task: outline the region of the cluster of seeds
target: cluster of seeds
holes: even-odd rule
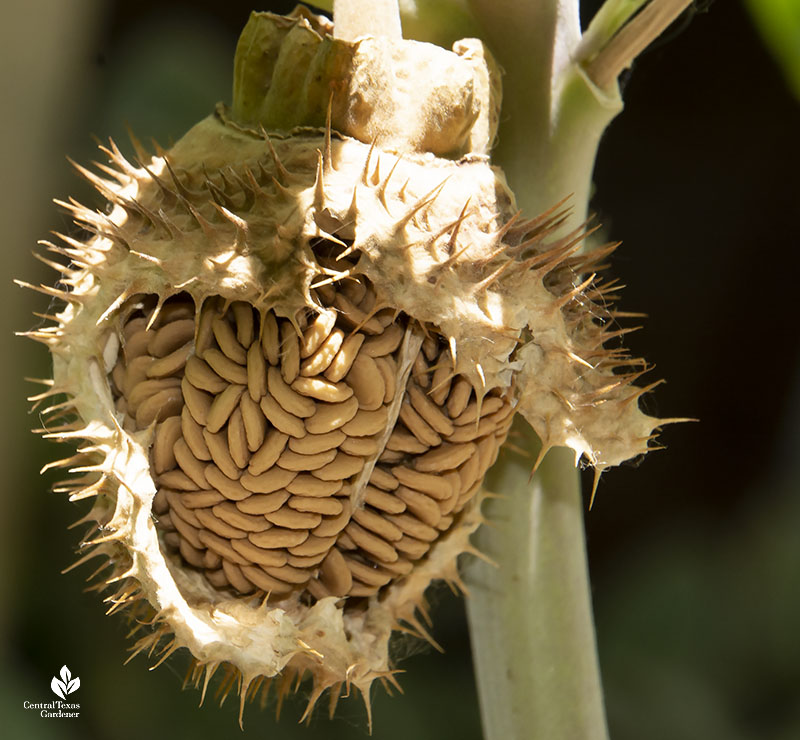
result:
[[[514,413],[508,395],[493,390],[478,400],[468,380],[453,374],[451,354],[439,337],[430,331],[407,363],[400,362],[408,322],[391,309],[376,310],[376,294],[365,279],[351,279],[342,286],[322,286],[313,290],[321,310],[294,321],[240,302],[206,299],[198,317],[189,297],[175,297],[157,309],[153,297],[133,302],[121,334],[122,352],[111,374],[126,428],[141,430],[156,423],[150,463],[158,490],[153,507],[166,546],[191,567],[202,570],[211,585],[243,594],[264,593],[277,600],[295,593],[313,597],[365,597],[409,573],[472,498],[506,435]]]

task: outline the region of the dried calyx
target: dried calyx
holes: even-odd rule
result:
[[[221,107],[168,151],[132,164],[111,144],[104,178],[81,170],[113,205],[109,213],[68,205],[91,238],[48,247],[72,261],[61,269],[67,291],[44,289],[67,301],[54,326],[31,334],[51,347],[55,381],[40,399],[64,393],[69,399],[50,408],[49,437],[88,440],[75,457],[60,463],[78,470],[79,477],[63,486],[75,499],[96,497],[87,518],[100,532],[84,541],[82,561],[102,554],[111,563],[112,610],[127,606],[153,626],[136,644],[136,652],[161,648],[162,658],[185,646],[195,658],[194,682],[205,684],[221,665],[243,700],[278,676],[284,690],[306,674],[314,680],[308,711],[328,688],[334,705],[345,686],[367,693],[374,678],[393,680],[387,645],[394,629],[426,634],[416,615],[433,578],[460,584],[456,562],[480,521],[480,483],[508,432],[515,411],[521,411],[547,445],[568,445],[600,469],[644,452],[657,421],[639,412],[632,380],[642,369],[621,350],[603,348],[615,315],[606,305],[611,292],[585,273],[610,250],[579,254],[583,231],[559,235],[565,212],[558,207],[530,221],[519,219],[501,172],[487,162],[499,105],[497,78],[479,42],[458,42],[452,52],[412,42],[366,39],[354,44],[330,38],[325,21],[300,13],[289,19],[254,13],[237,53],[233,110]],[[414,97],[415,125],[397,129]],[[73,415],[59,430],[51,424],[58,415]]]

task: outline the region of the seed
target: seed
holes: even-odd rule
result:
[[[202,357],[211,368],[222,378],[233,384],[242,385],[247,385],[248,380],[247,375],[247,370],[242,365],[238,364],[221,352],[214,348],[209,348],[203,353]]]
[[[407,456],[403,453],[391,450],[385,449],[378,458],[377,462],[384,464],[391,465],[397,464],[404,461]]]
[[[178,491],[166,490],[166,497],[172,513],[177,515],[185,522],[196,528],[201,528],[200,520],[196,517],[196,513],[184,506],[181,500],[181,495]]]
[[[418,454],[426,452],[430,448],[421,442],[413,435],[405,431],[401,428],[396,427],[387,441],[386,449],[398,451],[413,454]]]
[[[262,515],[274,512],[281,508],[289,498],[290,494],[284,490],[280,490],[275,492],[267,494],[257,494],[236,503],[237,508],[244,513],[255,515]]]
[[[249,394],[243,394],[240,400],[240,409],[245,432],[247,447],[249,451],[254,452],[260,448],[264,441],[266,433],[267,423],[258,403],[254,402]]]
[[[419,353],[416,357],[412,366],[411,376],[415,383],[421,388],[427,389],[431,383],[429,375],[429,369],[423,354]]]
[[[202,433],[212,457],[214,463],[228,478],[236,480],[240,477],[241,471],[234,461],[230,453],[227,442],[227,436],[225,432],[211,433],[205,428]]]
[[[299,496],[294,495],[289,499],[288,504],[291,508],[301,512],[315,513],[330,516],[334,516],[340,514],[343,509],[343,504],[338,499],[331,497],[321,498],[317,497]]]
[[[342,480],[360,472],[364,464],[363,458],[352,456],[342,452],[337,452],[336,456],[333,461],[316,470],[312,471],[312,475],[325,481]]]
[[[475,422],[479,417],[479,412],[481,417],[487,416],[498,411],[507,404],[500,396],[491,396],[483,398],[480,405],[475,401],[471,402],[459,416],[453,419],[453,425],[460,426]]]
[[[343,344],[345,335],[343,331],[339,328],[332,330],[316,351],[301,364],[300,371],[301,376],[312,376],[322,374],[330,367],[333,360]]]
[[[345,531],[356,545],[379,560],[388,562],[392,562],[398,559],[397,553],[393,547],[383,539],[367,531],[354,521],[352,521],[346,526]]]
[[[174,467],[176,462],[172,447],[181,435],[181,419],[177,416],[171,416],[166,419],[157,426],[152,449],[153,463],[153,469],[156,474],[162,473]]]
[[[353,557],[347,556],[344,559],[353,576],[363,583],[375,587],[381,587],[387,584],[392,578],[391,574],[360,562]]]
[[[372,474],[370,478],[370,483],[382,489],[389,491],[396,489],[400,482],[390,473],[379,466],[376,466],[373,470]]]
[[[171,321],[156,332],[141,332],[150,335],[147,345],[147,352],[155,357],[163,357],[174,351],[194,338],[194,319],[183,319],[179,321]]]
[[[280,325],[281,351],[281,374],[284,380],[287,384],[291,384],[297,376],[299,372],[299,340],[296,331],[290,322],[284,321]]]
[[[188,508],[204,508],[215,505],[225,500],[225,498],[219,491],[212,489],[193,492],[185,492],[181,494],[181,503]]]
[[[147,376],[153,378],[159,378],[172,375],[182,369],[185,365],[187,360],[193,349],[192,343],[188,342],[168,355],[157,360],[150,364],[147,368]]]
[[[196,514],[201,523],[209,530],[218,535],[230,539],[240,539],[246,537],[247,533],[237,528],[233,527],[215,515],[208,509],[197,509]],[[224,552],[219,554],[224,556]]]
[[[317,498],[330,496],[341,490],[343,484],[341,480],[325,481],[308,474],[300,473],[287,487],[287,491],[293,494]]]
[[[179,537],[178,548],[181,555],[189,564],[199,568],[203,567],[203,551],[191,546],[188,541],[182,537]]]
[[[251,399],[257,403],[267,390],[266,373],[266,365],[264,356],[262,351],[258,344],[252,344],[247,353],[247,379],[248,389]]]
[[[172,387],[164,390],[150,397],[140,405],[136,412],[136,424],[142,430],[154,422],[162,420],[170,416],[180,415],[183,404],[183,400],[179,387]]]
[[[448,398],[446,408],[451,418],[457,418],[466,408],[472,391],[472,387],[468,381],[462,377],[459,377],[453,386]]]
[[[438,447],[424,454],[414,458],[413,462],[415,469],[421,472],[439,472],[456,468],[465,462],[476,453],[477,448],[473,443],[455,444],[444,443]]]
[[[288,447],[295,452],[302,454],[316,454],[337,447],[347,439],[346,435],[340,430],[337,430],[322,434],[308,434],[302,438],[290,438]]]
[[[318,537],[328,537],[339,534],[349,521],[351,509],[348,500],[342,500],[343,510],[339,515],[331,517],[325,517],[321,523],[311,533]]]
[[[147,368],[156,360],[148,355],[137,357],[127,364],[126,369],[123,391],[125,396],[129,396],[134,387],[147,378]]]
[[[284,565],[287,561],[287,557],[284,551],[271,549],[265,549],[258,547],[246,539],[238,539],[231,542],[232,547],[241,555],[246,558],[252,563],[269,566],[279,566]]]
[[[448,498],[452,492],[449,482],[435,475],[430,474],[417,471],[404,466],[397,466],[392,469],[392,473],[401,483],[409,487],[427,494],[438,500],[442,500]]]
[[[258,533],[251,533],[248,537],[251,542],[258,547],[266,549],[274,549],[288,547],[292,547],[300,544],[306,540],[308,536],[308,531],[300,529],[288,529],[277,527],[273,527],[266,531]]]
[[[337,453],[336,449],[332,449],[323,452],[310,455],[305,455],[294,452],[290,450],[285,450],[278,459],[276,464],[285,470],[298,471],[312,471],[321,468],[330,462],[336,457]]]
[[[351,436],[361,437],[376,434],[384,430],[388,422],[388,407],[382,406],[375,410],[359,410],[352,420],[342,426],[342,431]]]
[[[324,373],[325,377],[333,382],[338,382],[342,380],[349,371],[360,350],[365,338],[363,334],[359,333],[354,333],[345,338],[339,350]]]
[[[157,515],[166,514],[170,508],[166,497],[166,489],[159,488],[154,497],[152,503],[152,511]]]
[[[283,595],[289,593],[293,587],[281,581],[270,576],[259,567],[251,566],[242,566],[241,569],[246,578],[254,584],[258,588],[268,593],[275,595]]]
[[[290,414],[296,417],[304,418],[312,416],[316,409],[316,404],[310,399],[301,394],[285,383],[280,370],[275,367],[269,367],[267,378],[269,391],[281,407]]]
[[[318,565],[325,558],[326,554],[325,552],[311,556],[302,556],[290,555],[287,559],[287,564],[294,567],[306,569],[313,568]]]
[[[251,495],[250,491],[244,488],[238,480],[230,478],[222,472],[214,465],[207,465],[205,469],[206,478],[210,484],[222,494],[226,499],[234,501],[240,501],[247,498]]]
[[[142,330],[134,333],[127,339],[123,343],[123,355],[126,363],[128,364],[135,358],[143,355],[146,353],[151,356],[153,354],[148,351],[149,341],[153,334],[153,332]]]
[[[366,410],[375,410],[381,407],[385,392],[385,384],[381,373],[374,359],[366,355],[359,353],[346,377],[347,382],[352,388],[359,403],[360,408]]]
[[[187,523],[181,518],[173,512],[171,520],[176,529],[183,539],[187,541],[190,545],[198,550],[204,549],[204,545],[199,536],[201,531]]]
[[[129,412],[134,416],[140,405],[149,398],[158,393],[164,390],[180,386],[180,380],[176,378],[167,378],[165,379],[153,379],[140,382],[133,388],[130,394],[126,398]]]
[[[300,585],[305,583],[310,578],[310,574],[307,570],[295,568],[289,565],[277,567],[263,566],[263,570],[269,575],[277,579],[279,579],[288,583]]]
[[[396,373],[397,371],[395,362],[391,357],[386,356],[375,358],[376,367],[380,372],[384,382],[385,389],[383,403],[387,404],[391,402],[395,395],[397,382]]]
[[[443,406],[448,397],[452,382],[453,374],[450,365],[443,360],[436,368],[433,375],[429,395],[434,404],[440,407]]]
[[[414,569],[414,564],[410,561],[402,557],[392,563],[380,563],[383,570],[390,572],[393,576],[398,578],[409,574]]]
[[[300,349],[300,358],[307,358],[315,352],[332,331],[335,325],[336,319],[336,314],[332,311],[323,311],[317,315],[314,321],[310,324],[303,337]]]
[[[336,536],[322,537],[316,536],[312,534],[303,543],[288,548],[289,552],[294,555],[306,557],[321,554],[327,552],[334,544],[336,540]]]
[[[370,337],[364,344],[363,349],[363,354],[375,358],[391,354],[400,346],[405,332],[403,328],[394,323],[377,336]]]
[[[349,386],[344,383],[339,383],[335,384],[320,378],[299,377],[292,383],[291,388],[302,395],[322,401],[332,403],[338,403],[346,400],[353,395],[353,391]]]
[[[405,534],[422,541],[429,543],[433,542],[438,536],[437,530],[425,524],[412,514],[408,512],[396,515],[387,515],[387,519],[398,526]]]
[[[243,348],[249,348],[253,342],[254,336],[254,325],[253,310],[250,304],[241,301],[237,301],[232,304],[232,310],[234,315],[236,326],[236,338]]]
[[[357,398],[353,396],[344,402],[332,404],[324,403],[317,404],[316,412],[305,421],[305,428],[310,434],[322,434],[339,428],[352,419],[358,411],[359,405]]]
[[[274,466],[265,472],[255,476],[249,473],[245,473],[241,476],[240,483],[247,489],[253,492],[260,493],[270,493],[285,487],[297,476],[296,472],[290,471]]]
[[[159,475],[157,479],[158,484],[165,487],[181,491],[194,491],[199,490],[197,486],[186,474],[179,470],[173,469]]]
[[[341,313],[341,318],[358,330],[371,335],[379,334],[383,331],[383,327],[377,319],[373,318],[368,318],[366,314],[350,302],[343,293],[338,292],[334,298],[334,305]]]
[[[222,392],[229,384],[217,375],[206,362],[196,355],[193,355],[188,358],[185,369],[185,376],[194,387],[216,394]]]
[[[181,383],[181,389],[184,401],[192,416],[199,425],[204,426],[207,420],[208,412],[211,406],[212,398],[209,394],[196,388],[184,377]]]
[[[181,415],[181,432],[184,439],[187,443],[192,453],[198,460],[211,461],[211,456],[202,433],[203,428],[194,420],[187,406],[184,406]]]
[[[332,548],[328,553],[321,565],[320,572],[320,579],[327,589],[335,596],[342,597],[347,595],[352,585],[352,575],[342,554],[336,548]]]
[[[313,528],[322,522],[322,515],[310,512],[302,512],[286,507],[284,507],[276,511],[264,515],[268,521],[277,526],[295,530],[301,529],[305,530]]]
[[[250,454],[247,443],[246,434],[241,411],[238,405],[228,420],[227,432],[228,446],[232,457],[234,461],[239,468],[245,468],[248,464]],[[248,396],[245,393],[242,397]]]
[[[287,440],[289,439],[288,435],[276,429],[273,429],[268,432],[262,445],[251,457],[248,468],[248,472],[252,475],[258,475],[267,471],[272,467],[285,449]]]
[[[207,418],[206,427],[208,432],[215,433],[219,431],[224,425],[235,409],[239,405],[239,400],[245,388],[243,385],[229,385],[223,392],[216,396],[209,410]]]
[[[349,596],[354,597],[371,597],[376,593],[378,589],[372,586],[369,586],[358,581],[354,581],[350,591]]]
[[[254,585],[244,577],[240,568],[226,560],[222,560],[222,568],[228,581],[238,591],[245,594],[254,590]]]
[[[443,435],[447,435],[453,432],[453,423],[445,415],[419,388],[411,383],[408,388],[407,393],[412,406],[427,423],[438,433]]]
[[[438,524],[441,518],[441,511],[439,506],[435,500],[418,491],[402,486],[401,486],[395,491],[395,495],[406,504],[408,511],[425,524],[434,527]]]
[[[225,320],[221,318],[215,318],[212,323],[212,330],[217,343],[225,356],[238,365],[245,365],[247,359],[247,355],[244,348],[240,345],[229,323]]]
[[[358,306],[366,296],[368,291],[363,281],[359,279],[351,279],[342,283],[340,288],[345,297],[352,303]],[[374,293],[371,292],[374,303]]]
[[[226,589],[230,587],[230,585],[223,571],[220,566],[220,570],[206,570],[205,576],[209,583],[217,589]]]
[[[366,508],[357,509],[353,514],[353,519],[365,529],[377,535],[383,539],[389,541],[400,539],[404,533],[398,527],[390,522],[381,515],[370,509]]]
[[[398,514],[403,512],[406,508],[405,503],[394,495],[385,492],[370,485],[365,488],[365,503],[370,505],[384,512],[392,514]]]
[[[351,455],[365,457],[370,457],[378,452],[379,446],[378,441],[373,437],[350,437],[338,447],[341,451]]]
[[[280,431],[293,437],[303,437],[307,432],[302,420],[286,411],[278,403],[273,396],[267,395],[262,398],[260,402],[260,406],[264,414],[270,423]]]
[[[201,309],[200,316],[198,323],[195,342],[195,353],[200,356],[211,346],[213,334],[212,323],[217,315],[215,298],[205,301]]]
[[[205,549],[203,556],[203,564],[205,568],[212,569],[221,568],[222,557],[212,550]]]
[[[224,559],[239,565],[248,565],[249,561],[233,549],[230,541],[207,530],[201,530],[198,534],[198,540],[209,549],[214,551]]]
[[[176,441],[173,449],[175,459],[179,467],[202,489],[208,489],[209,485],[204,473],[205,464],[195,458],[185,440],[182,437]]]
[[[278,325],[275,316],[271,311],[265,314],[263,321],[261,342],[263,353],[269,364],[274,366],[279,364],[279,353],[280,345]]]
[[[493,432],[496,428],[496,424],[491,418],[483,417],[478,424],[469,424],[454,428],[453,432],[446,437],[449,442],[458,443],[470,442]]]
[[[401,552],[413,560],[423,557],[429,551],[430,543],[416,539],[406,534],[402,539],[395,542],[393,544],[397,551]]]
[[[436,526],[437,529],[443,532],[447,531],[453,523],[453,516],[449,515],[447,516],[442,516],[439,522]]]
[[[427,447],[434,447],[441,443],[442,439],[435,431],[412,407],[408,402],[404,401],[401,405],[399,414],[399,418],[409,431],[423,444]]]

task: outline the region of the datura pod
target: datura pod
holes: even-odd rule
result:
[[[59,288],[41,290],[66,302],[53,325],[29,333],[52,351],[55,377],[36,401],[58,397],[47,413],[46,438],[83,441],[74,456],[58,462],[75,476],[58,487],[74,500],[94,497],[79,563],[98,557],[108,560],[100,588],[113,587],[110,612],[129,606],[143,633],[133,650],[162,656],[186,647],[194,658],[190,680],[204,689],[218,668],[243,702],[279,679],[281,693],[308,676],[313,681],[306,714],[329,688],[332,706],[353,685],[367,698],[374,679],[394,680],[387,647],[394,629],[423,635],[424,591],[435,578],[460,585],[456,562],[480,522],[481,480],[494,461],[516,413],[523,414],[547,447],[564,444],[599,471],[645,452],[658,422],[638,410],[640,362],[603,343],[620,333],[608,301],[614,286],[602,287],[592,269],[612,247],[581,253],[585,228],[564,235],[565,204],[527,221],[519,216],[508,184],[488,158],[499,114],[500,88],[497,71],[480,41],[460,40],[451,51],[413,41],[367,38],[352,42],[334,39],[329,21],[299,10],[287,18],[254,12],[236,51],[233,106],[219,106],[169,150],[128,161],[111,142],[100,176],[78,167],[110,205],[102,211],[64,203],[89,237],[46,246],[68,260]]]

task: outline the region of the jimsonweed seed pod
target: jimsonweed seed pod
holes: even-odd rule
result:
[[[233,106],[221,106],[170,149],[130,161],[110,142],[100,176],[78,167],[111,206],[96,212],[74,202],[65,205],[91,236],[46,246],[67,259],[60,288],[42,290],[66,302],[52,327],[30,332],[53,352],[54,381],[35,401],[65,396],[48,409],[46,437],[85,440],[63,464],[76,475],[60,487],[74,500],[94,498],[79,562],[101,556],[108,560],[111,611],[128,606],[143,626],[133,653],[160,648],[162,659],[185,646],[196,660],[191,680],[204,686],[220,666],[245,700],[279,676],[286,686],[307,675],[313,682],[308,709],[330,688],[333,707],[345,684],[367,694],[374,678],[393,678],[387,645],[395,628],[426,634],[416,615],[433,578],[460,584],[456,562],[480,522],[480,485],[519,411],[548,446],[566,445],[599,470],[644,452],[657,422],[637,409],[639,362],[603,342],[617,334],[607,288],[590,271],[611,249],[580,254],[583,229],[564,235],[562,205],[530,220],[520,218],[502,174],[487,159],[499,114],[500,81],[487,52],[477,40],[459,41],[451,51],[411,41],[368,38],[353,43],[332,38],[330,22],[298,10],[289,18],[254,13],[237,48]]]

